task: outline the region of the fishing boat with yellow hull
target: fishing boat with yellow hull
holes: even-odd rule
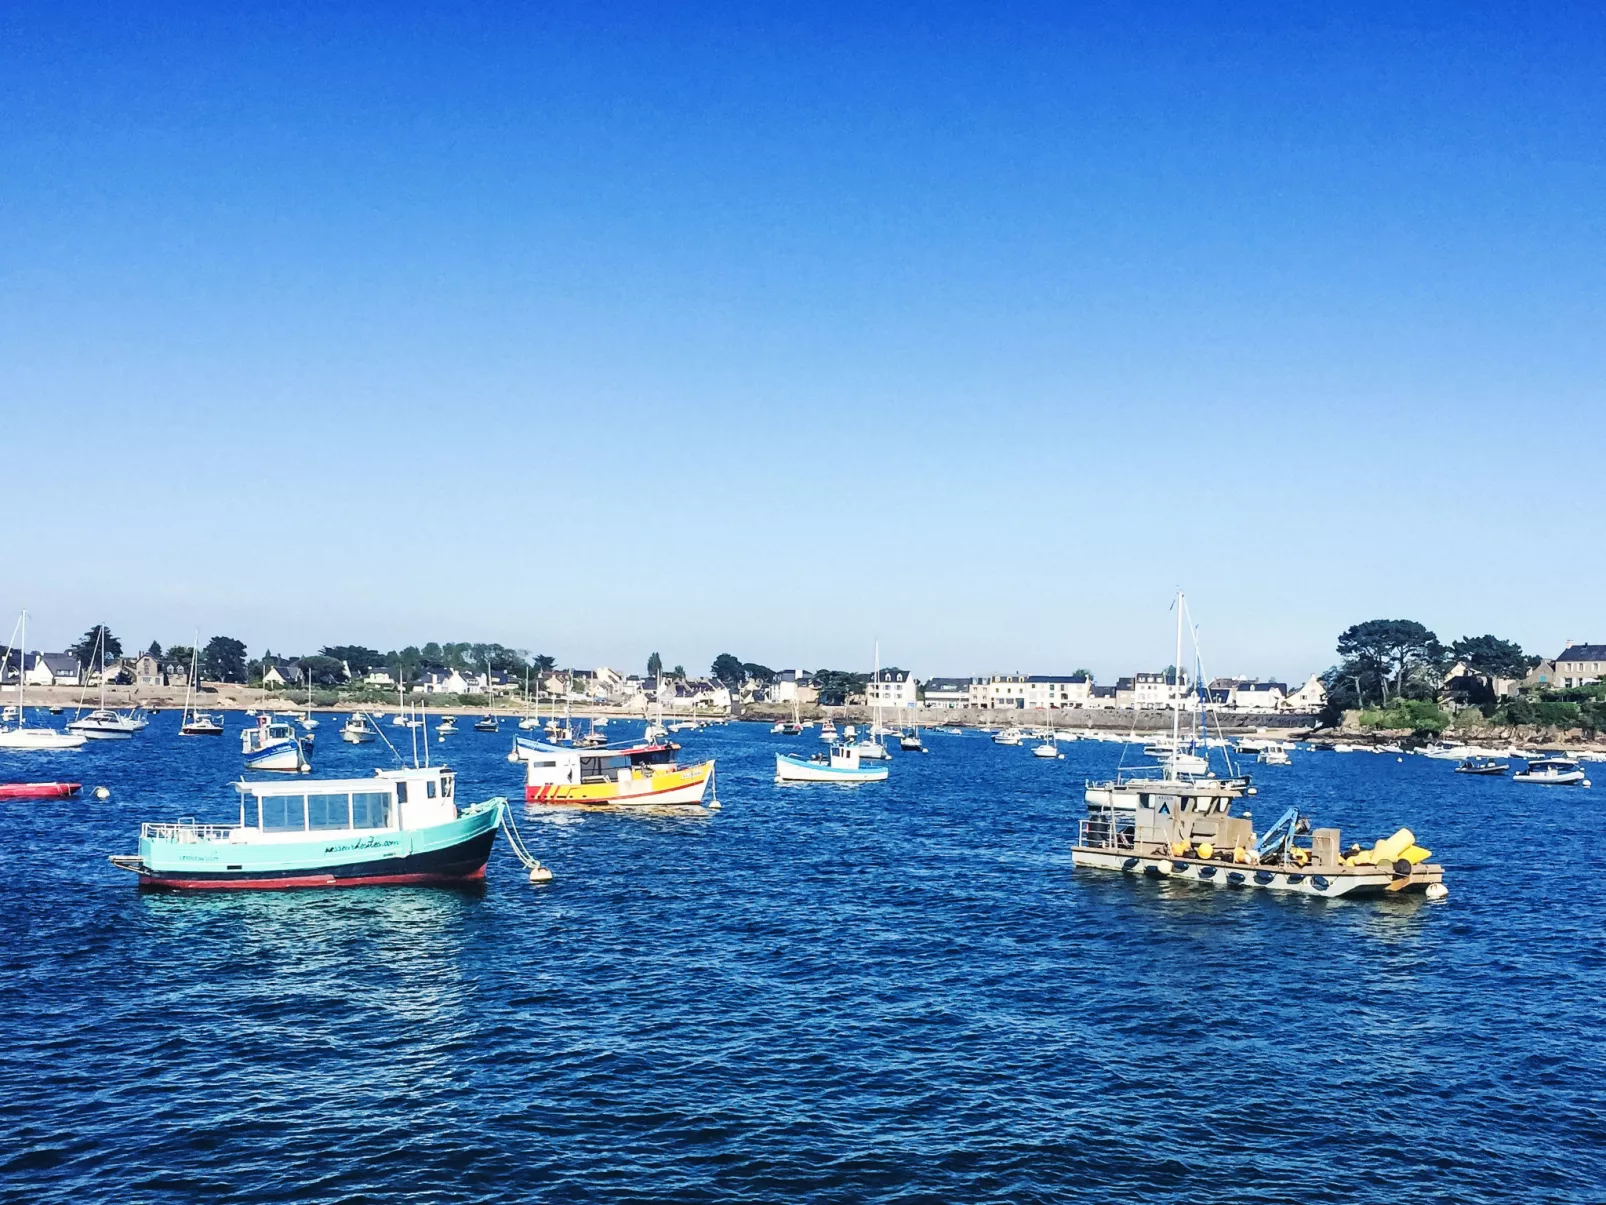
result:
[[[681,767],[675,760],[681,746],[671,742],[656,742],[622,747],[572,748],[516,737],[508,760],[526,765],[525,802],[577,806],[699,806],[714,774],[714,760]]]

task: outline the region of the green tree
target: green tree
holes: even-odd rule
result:
[[[97,624],[84,634],[78,643],[66,650],[73,654],[80,664],[98,672],[104,664],[121,657],[123,649],[120,640],[103,624]]]
[[[777,676],[775,671],[766,666],[756,663],[743,663],[742,668],[746,676],[757,682],[767,685],[773,682]]]
[[[300,662],[303,671],[315,686],[338,686],[344,681],[343,662],[339,659],[321,654],[302,658]]]
[[[1421,624],[1410,620],[1378,619],[1351,626],[1338,638],[1337,650],[1344,660],[1338,668],[1339,674],[1356,679],[1359,699],[1362,704],[1375,694],[1386,707],[1392,690],[1393,697],[1431,698],[1438,694],[1445,651],[1434,633]]]
[[[159,659],[163,657],[163,652],[162,647],[157,641],[153,640],[146,651],[148,655]]]
[[[182,666],[187,672],[194,654],[194,649],[189,646],[178,645],[170,647],[167,651],[167,659],[171,662]]]
[[[385,659],[378,651],[364,646],[326,646],[321,649],[319,655],[336,659],[345,663],[350,669],[353,675],[359,677],[384,663]]]
[[[869,674],[846,671],[822,669],[816,672],[813,681],[819,692],[820,703],[827,705],[843,705],[850,696],[863,693],[869,679]]]
[[[204,679],[233,683],[243,683],[247,681],[247,668],[246,647],[244,643],[234,638],[215,636],[209,640],[202,653],[201,662],[201,674]]]
[[[555,658],[550,655],[540,654],[532,657],[530,661],[532,668],[539,677],[549,674],[555,667]]]
[[[711,676],[732,691],[737,690],[745,676],[743,665],[739,658],[729,653],[722,653],[715,658],[711,667]]]
[[[1090,684],[1095,683],[1096,679],[1092,671],[1085,668],[1079,668],[1073,671],[1073,676],[1085,677]]]
[[[670,677],[677,680],[684,681],[687,677],[686,671],[682,665],[676,664],[669,673]]]
[[[647,662],[647,676],[654,679],[658,678],[662,671],[662,661],[659,653],[655,651],[649,655]]]
[[[1473,672],[1491,677],[1524,678],[1529,666],[1529,661],[1519,644],[1487,634],[1479,637],[1464,637],[1452,643],[1449,650],[1449,660],[1464,662]]]

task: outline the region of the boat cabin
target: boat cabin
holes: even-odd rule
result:
[[[310,781],[285,780],[269,782],[241,781],[235,785],[240,797],[239,834],[230,838],[247,840],[304,839],[308,833],[367,832],[419,829],[456,820],[458,814],[454,796],[455,772],[443,766],[375,772],[375,777]]]
[[[1084,845],[1144,848],[1181,842],[1208,842],[1219,847],[1248,846],[1252,841],[1252,819],[1250,815],[1233,816],[1229,807],[1240,795],[1222,784],[1159,780],[1129,783],[1122,789],[1089,791]]]
[[[527,763],[527,786],[593,784],[617,781],[629,781],[640,772],[675,768],[679,745],[671,742],[653,743],[623,748],[569,748],[517,737],[512,759]]]

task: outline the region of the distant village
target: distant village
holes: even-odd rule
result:
[[[669,710],[727,713],[746,707],[858,706],[890,710],[988,711],[1161,710],[1175,705],[1234,713],[1316,715],[1328,704],[1323,675],[1312,674],[1300,685],[1256,678],[1212,678],[1200,690],[1174,669],[1134,673],[1105,685],[1088,672],[919,678],[908,670],[892,668],[866,673],[745,666],[718,676],[690,676],[678,667],[655,674],[627,674],[609,667],[559,669],[532,665],[528,673],[421,665],[406,673],[398,665],[376,666],[355,673],[347,662],[328,657],[284,658],[270,656],[246,663],[245,683],[271,691],[332,690],[343,695],[450,700],[536,697],[550,703],[641,711],[657,705]],[[29,687],[94,686],[101,681],[149,692],[188,688],[191,662],[162,655],[155,646],[139,656],[112,658],[101,670],[83,664],[74,652],[6,653],[0,660],[0,684],[10,688],[21,676]],[[1570,644],[1553,659],[1537,659],[1524,678],[1487,677],[1485,685],[1498,698],[1523,691],[1583,687],[1606,679],[1606,645]],[[1476,671],[1459,660],[1443,674],[1444,682],[1464,681]],[[205,688],[229,685],[207,680]],[[741,664],[724,655],[729,667]]]

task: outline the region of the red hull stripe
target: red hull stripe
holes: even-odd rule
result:
[[[486,873],[483,865],[473,872],[456,875],[436,873],[410,873],[349,878],[322,877],[309,875],[293,877],[219,880],[209,879],[181,879],[140,876],[140,884],[154,887],[189,890],[272,890],[326,887],[346,887],[408,885],[443,885],[483,880]]]
[[[35,799],[66,798],[75,794],[82,788],[80,783],[20,783],[16,784],[0,784],[0,799]]]

